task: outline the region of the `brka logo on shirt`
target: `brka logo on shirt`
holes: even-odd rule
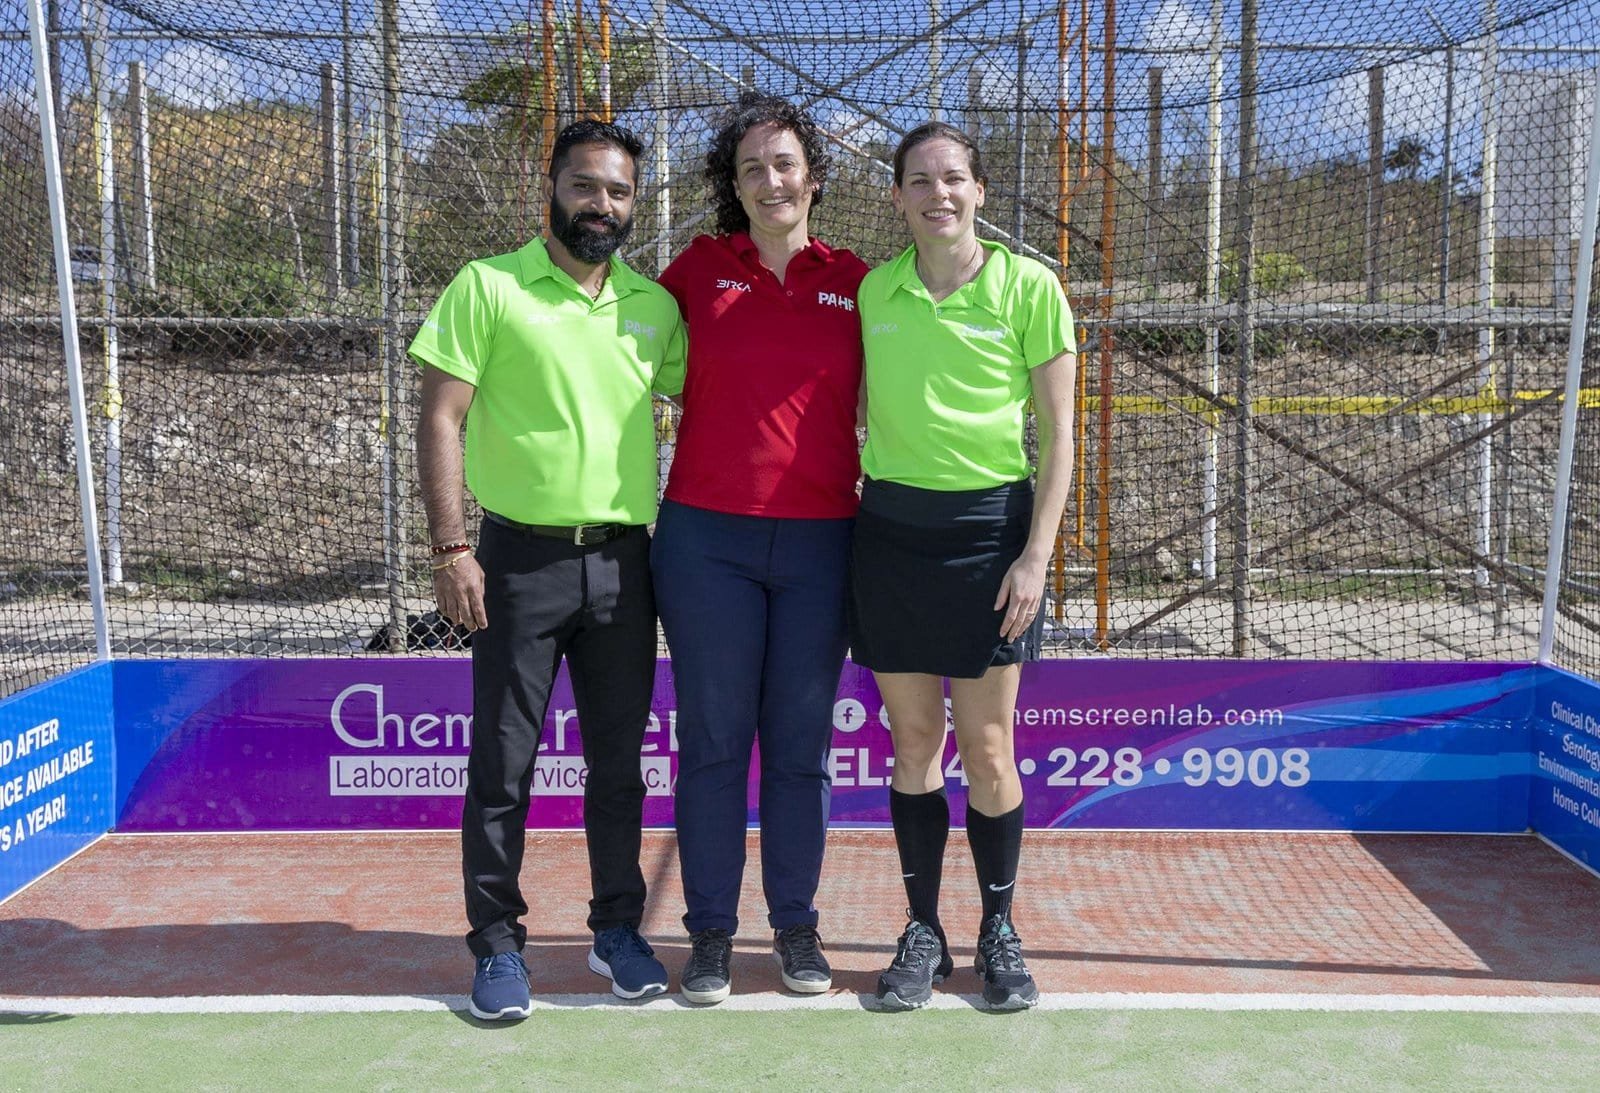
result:
[[[855,312],[855,301],[850,297],[836,293],[819,291],[817,301],[821,305],[826,305],[842,309],[849,312]]]
[[[972,336],[993,341],[1003,341],[1007,333],[1003,329],[993,328],[987,328],[971,324],[963,324],[965,331]]]
[[[653,325],[645,325],[633,320],[624,320],[624,329],[625,333],[639,336],[647,340],[653,340],[657,333],[657,327]]]
[[[879,323],[871,326],[868,334],[875,335],[891,334],[898,332],[898,323]]]
[[[730,279],[723,278],[717,280],[716,285],[717,289],[722,290],[732,289],[741,292],[751,292],[751,287],[749,283]]]

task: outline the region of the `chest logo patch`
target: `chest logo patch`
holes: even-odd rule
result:
[[[838,308],[848,312],[854,312],[856,308],[855,300],[845,295],[831,292],[819,291],[817,297],[818,304]]]
[[[716,282],[716,288],[719,290],[732,290],[740,292],[751,292],[751,287],[750,283],[726,278],[719,278]]]
[[[882,335],[898,333],[898,323],[878,323],[872,325],[869,329],[868,333],[872,335]]]
[[[634,320],[624,320],[624,332],[649,340],[655,339],[657,332],[657,326],[643,324]]]

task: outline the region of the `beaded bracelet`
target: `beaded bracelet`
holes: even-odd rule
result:
[[[447,554],[460,552],[472,549],[469,543],[463,541],[448,544],[432,546],[429,552],[435,557]]]

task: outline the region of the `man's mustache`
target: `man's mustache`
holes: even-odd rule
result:
[[[620,220],[613,215],[607,214],[581,213],[572,218],[575,224],[592,223],[602,224],[612,231],[618,230],[621,226]]]

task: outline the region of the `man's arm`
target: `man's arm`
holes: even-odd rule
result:
[[[467,542],[464,517],[463,456],[460,433],[477,388],[434,367],[423,368],[422,401],[417,440],[418,475],[433,546]],[[471,551],[434,557],[433,585],[438,609],[445,618],[474,632],[487,626],[484,602],[484,575]]]

